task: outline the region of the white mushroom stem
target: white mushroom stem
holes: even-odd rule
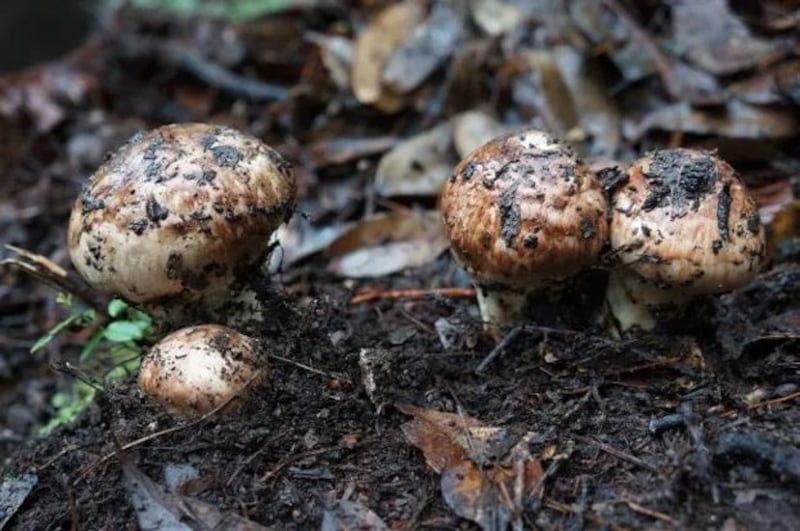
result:
[[[683,292],[678,288],[664,289],[642,280],[639,276],[624,270],[616,270],[610,274],[606,296],[606,302],[609,315],[609,328],[613,331],[623,332],[636,327],[644,331],[651,331],[656,327],[657,321],[653,311],[660,307],[670,307],[677,311],[684,307],[691,299],[691,295]]]
[[[501,339],[511,326],[522,323],[523,315],[529,293],[527,291],[507,289],[495,286],[489,288],[476,285],[477,299],[485,330],[497,341]]]

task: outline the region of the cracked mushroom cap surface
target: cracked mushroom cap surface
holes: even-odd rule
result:
[[[476,150],[461,161],[443,188],[440,198],[440,209],[449,234],[453,254],[478,283],[523,288],[541,281],[562,279],[574,275],[594,262],[607,239],[606,203],[599,181],[578,159],[571,147],[541,131],[528,130],[497,137]]]
[[[136,304],[174,299],[183,302],[205,299],[211,301],[225,296],[237,269],[264,258],[272,232],[292,214],[295,205],[296,185],[290,166],[278,153],[254,137],[226,127],[194,123],[169,125],[135,135],[95,172],[74,204],[69,223],[68,238],[69,253],[74,266],[89,284],[103,292],[121,296]]]
[[[143,392],[160,403],[171,413],[186,416],[195,416],[207,413],[233,396],[244,392],[249,383],[253,387],[267,376],[267,366],[255,340],[230,328],[218,325],[200,325],[181,329],[167,336],[154,346],[143,359],[138,379],[139,385]],[[230,403],[236,407],[237,399]]]
[[[727,291],[746,283],[755,276],[765,256],[765,238],[757,207],[742,181],[731,166],[711,153],[686,149],[659,150],[635,162],[629,170],[627,181],[614,193],[612,201],[611,246],[623,266],[643,279],[663,288],[682,286],[685,293],[708,294]]]

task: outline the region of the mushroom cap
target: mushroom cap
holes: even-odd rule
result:
[[[629,169],[627,182],[616,190],[612,198],[611,246],[614,253],[627,270],[662,288],[681,286],[685,294],[711,294],[726,291],[746,283],[756,275],[765,255],[765,238],[757,207],[742,181],[731,166],[711,153],[682,148],[657,151],[635,162]]]
[[[135,135],[98,169],[84,188],[71,213],[68,237],[69,254],[75,267],[89,284],[104,292],[121,296],[137,304],[173,300],[185,303],[204,299],[211,303],[224,299],[238,269],[264,258],[272,232],[292,214],[295,203],[296,185],[290,166],[278,153],[254,137],[226,127],[195,123],[169,125]]]
[[[230,328],[218,325],[200,325],[181,329],[165,337],[151,349],[143,359],[138,379],[139,386],[146,394],[161,403],[172,413],[188,416],[205,414],[237,394],[242,393],[253,378],[261,379],[267,376],[266,363],[261,357],[257,341]],[[237,400],[230,403],[237,406]]]
[[[517,289],[532,289],[541,281],[562,279],[574,275],[594,262],[607,238],[606,202],[598,179],[578,159],[571,148],[548,134],[537,130],[527,130],[497,137],[471,153],[461,161],[443,188],[440,199],[440,209],[449,234],[453,254],[479,284],[496,284]]]

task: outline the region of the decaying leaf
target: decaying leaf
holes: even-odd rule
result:
[[[122,465],[127,493],[136,512],[139,528],[146,530],[171,531],[188,531],[196,529],[213,529],[221,531],[266,531],[266,528],[257,523],[232,513],[221,512],[212,505],[199,500],[167,492],[122,456]]]
[[[753,77],[731,84],[728,88],[728,93],[732,96],[748,103],[765,105],[774,104],[791,103],[800,104],[800,60],[793,60],[782,64],[759,73]]]
[[[404,42],[408,35],[419,23],[423,16],[423,12],[419,3],[412,0],[407,1],[389,6],[372,19],[368,27],[360,33],[356,42],[351,80],[353,91],[358,101],[364,104],[371,104],[387,112],[394,112],[403,106],[403,98],[382,84],[382,73],[387,62],[396,49]]]
[[[449,241],[438,211],[421,212],[410,210],[403,210],[375,216],[360,223],[333,242],[328,250],[328,256],[333,257],[328,266],[329,271],[340,276],[354,278],[375,278],[391,274],[410,267],[418,267],[434,260],[449,247]]]
[[[480,27],[483,32],[490,36],[498,36],[506,33],[512,29],[522,21],[522,12],[520,8],[512,3],[504,0],[474,0],[469,3],[472,18],[476,25]]]
[[[595,44],[608,50],[608,55],[619,69],[626,81],[635,81],[656,72],[652,59],[647,53],[630,35],[630,29],[621,18],[609,10],[602,2],[595,0],[575,0],[569,3],[570,16],[575,23],[588,37]]]
[[[464,158],[470,153],[490,140],[510,130],[509,128],[501,124],[495,117],[488,113],[480,110],[474,110],[461,113],[452,118],[452,127],[453,143],[459,158]]]
[[[338,223],[322,226],[317,226],[304,216],[296,215],[286,224],[280,226],[273,235],[271,239],[279,245],[270,256],[268,269],[271,273],[275,273],[311,255],[322,251],[353,226],[353,223]]]
[[[318,141],[311,144],[306,148],[314,166],[318,168],[332,165],[341,164],[386,151],[394,146],[397,142],[397,138],[390,135],[370,138],[348,138],[336,137]]]
[[[483,530],[505,530],[513,521],[519,523],[525,506],[531,499],[541,496],[542,467],[539,460],[531,455],[529,449],[535,434],[531,432],[523,433],[505,428],[487,427],[473,417],[421,408],[406,404],[396,404],[397,409],[415,418],[401,427],[407,440],[422,451],[429,466],[434,470],[442,474],[441,485],[443,498],[455,513],[477,523]]]
[[[38,479],[37,475],[33,473],[27,473],[17,477],[4,477],[0,483],[0,529],[3,529],[5,526],[23,504],[30,493],[37,483]]]
[[[304,35],[306,40],[315,44],[320,48],[320,56],[331,78],[339,89],[343,89],[349,87],[350,73],[352,66],[354,51],[354,46],[351,40],[341,36],[331,36],[313,32],[308,32]]]
[[[591,67],[586,58],[570,47],[560,46],[553,49],[554,57],[564,82],[569,88],[578,115],[581,128],[590,138],[588,154],[612,156],[619,146],[621,135],[620,113],[616,104],[609,95],[605,84],[596,70]]]
[[[518,107],[523,110],[523,115],[533,116],[538,115],[552,132],[562,137],[578,124],[578,117],[573,99],[563,79],[551,52],[547,51],[532,50],[525,53],[525,59],[529,68],[515,78],[512,88],[514,100]]]
[[[800,126],[800,119],[780,109],[750,105],[733,99],[724,107],[708,109],[693,108],[689,104],[681,103],[665,106],[639,119],[624,120],[623,131],[626,138],[633,140],[639,139],[649,130],[676,131],[697,134],[715,134],[723,137],[764,139],[769,138],[787,138],[796,135]]]
[[[762,64],[770,58],[778,59],[781,53],[774,43],[753,36],[745,24],[731,11],[727,0],[677,0],[672,3],[672,22],[674,42],[685,50],[686,57],[693,63],[714,74],[730,74]]]
[[[432,7],[428,19],[411,33],[409,37],[390,57],[382,73],[382,82],[396,93],[404,94],[416,88],[452,54],[463,33],[463,16],[449,2],[435,2]]]
[[[363,530],[376,531],[388,531],[388,527],[373,511],[361,504],[350,500],[339,500],[334,503],[332,507],[323,513],[323,518],[321,527],[321,531],[359,531]]]
[[[382,157],[377,168],[375,176],[375,192],[387,197],[405,195],[434,196],[438,194],[445,181],[452,171],[456,161],[452,148],[452,128],[449,122],[445,122],[427,131],[403,141]]]

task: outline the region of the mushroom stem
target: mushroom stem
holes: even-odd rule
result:
[[[510,327],[522,322],[528,293],[524,291],[494,286],[490,288],[476,284],[476,292],[479,308],[484,325],[484,329],[497,341],[501,340]]]
[[[606,294],[607,318],[607,326],[612,333],[620,333],[636,327],[643,331],[651,331],[656,327],[657,319],[654,310],[668,307],[675,311],[682,309],[691,297],[674,289],[664,289],[642,280],[639,276],[623,270],[615,270],[610,275]]]

